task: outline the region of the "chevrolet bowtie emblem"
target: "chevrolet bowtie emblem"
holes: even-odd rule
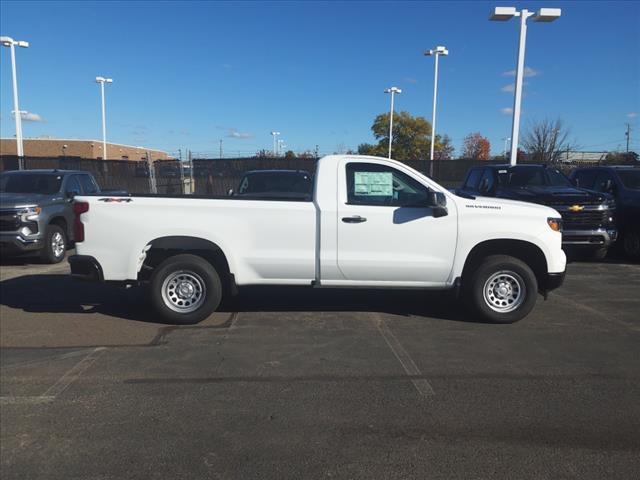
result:
[[[584,208],[583,206],[579,205],[573,205],[569,207],[569,211],[574,212],[578,212],[583,210]]]

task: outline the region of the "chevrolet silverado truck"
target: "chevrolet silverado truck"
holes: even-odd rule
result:
[[[525,317],[533,308],[539,293],[545,294],[563,283],[566,258],[561,246],[561,215],[550,207],[509,200],[457,196],[410,167],[396,161],[368,156],[335,155],[322,158],[318,163],[312,199],[290,199],[151,195],[120,197],[95,195],[75,197],[75,234],[77,255],[69,258],[72,275],[86,279],[149,285],[152,304],[165,321],[187,324],[201,321],[217,309],[223,297],[246,285],[306,285],[312,287],[451,289],[463,296],[477,318],[499,323],[512,323]]]
[[[68,247],[73,240],[73,229],[74,215],[72,203],[74,196],[82,194],[91,194],[101,192],[98,185],[90,172],[75,170],[25,170],[4,172],[0,176],[0,245],[3,255],[19,255],[37,252],[46,263],[60,263],[64,258]]]
[[[594,259],[604,259],[611,245],[616,241],[618,233],[615,221],[616,203],[613,197],[607,193],[595,192],[576,187],[561,171],[550,165],[525,164],[521,165],[491,165],[471,168],[459,192],[486,197],[495,197],[518,200],[546,205],[560,212],[563,220],[563,247],[573,252],[585,254]]]

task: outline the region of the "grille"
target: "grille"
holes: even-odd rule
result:
[[[15,231],[19,229],[20,224],[20,220],[17,214],[16,210],[5,210],[0,212],[0,231]]]
[[[561,214],[565,230],[570,230],[573,228],[595,227],[609,223],[608,219],[613,213],[607,210],[594,210],[590,211],[571,212],[569,211],[561,212]]]

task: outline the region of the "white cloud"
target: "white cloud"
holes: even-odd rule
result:
[[[541,72],[530,67],[526,66],[525,65],[524,72],[524,77],[533,77],[539,75]],[[503,72],[502,75],[505,76],[515,76],[517,71],[513,70],[508,70],[510,71]]]
[[[26,122],[44,122],[44,120],[40,115],[35,113],[22,111],[21,114],[21,119]],[[15,112],[12,112],[14,116],[15,116]]]
[[[500,109],[501,113],[505,115],[510,115],[513,113],[513,109],[510,107],[505,107]]]
[[[241,140],[253,138],[253,134],[245,132],[240,132],[235,129],[229,129],[227,136],[228,138],[243,139]]]
[[[637,117],[637,112],[630,112],[629,114],[628,112],[626,116],[629,118],[633,118]]]
[[[501,90],[502,92],[513,93],[515,89],[515,83],[511,83],[501,87]],[[523,82],[523,86],[527,85],[528,84],[527,82]]]

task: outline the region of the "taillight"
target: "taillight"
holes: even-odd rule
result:
[[[74,228],[74,242],[83,242],[85,237],[84,232],[84,226],[80,219],[81,214],[89,211],[89,203],[85,202],[75,202],[73,205],[74,215],[75,213]]]

